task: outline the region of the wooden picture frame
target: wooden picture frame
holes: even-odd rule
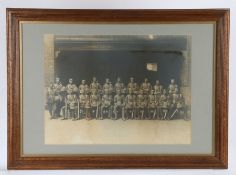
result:
[[[7,11],[7,45],[8,99],[8,169],[77,169],[131,168],[227,168],[228,162],[228,106],[228,67],[229,45],[229,9],[212,9],[176,10],[91,10],[47,9],[15,9],[9,8]],[[22,155],[22,138],[21,131],[23,127],[21,121],[21,93],[22,89],[21,84],[21,73],[22,69],[20,61],[21,52],[20,29],[20,22],[23,21],[59,22],[72,23],[105,23],[112,24],[117,23],[126,24],[133,23],[137,24],[142,23],[146,24],[159,23],[206,23],[210,21],[215,23],[215,42],[215,69],[214,96],[215,94],[214,106],[215,110],[214,128],[215,141],[213,147],[215,151],[213,155],[190,154],[182,155],[174,155],[136,154],[124,155],[120,154],[110,155],[77,155],[33,156],[26,156]]]

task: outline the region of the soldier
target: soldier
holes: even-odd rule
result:
[[[109,93],[109,89],[105,89],[104,93],[102,97],[101,112],[100,120],[101,119],[105,118],[104,117],[104,114],[108,114],[108,118],[111,118],[111,109],[112,101],[112,97]]]
[[[96,77],[93,77],[92,82],[90,85],[90,90],[91,92],[96,91],[96,93],[98,93],[100,88],[100,85],[96,79]]]
[[[68,90],[67,93],[68,93],[65,100],[65,114],[63,119],[66,120],[64,119],[68,119],[68,117],[74,119],[72,120],[76,120],[77,119],[78,105],[78,100],[76,94],[71,91],[73,90]]]
[[[79,96],[79,100],[78,113],[78,119],[82,118],[85,111],[86,97],[87,99],[85,91],[79,91],[81,92]]]
[[[111,95],[113,92],[113,86],[111,82],[109,82],[109,94]]]
[[[118,91],[117,89],[116,94],[114,97],[114,110],[115,118],[114,118],[116,121],[119,110],[120,109],[122,116],[123,119],[124,117],[124,97],[125,96],[121,95],[121,91],[119,89]]]
[[[90,96],[88,91],[85,96],[85,116],[87,120],[90,120],[91,118],[91,103],[90,99],[91,101]]]
[[[82,79],[81,84],[79,87],[79,92],[80,94],[84,94],[85,93],[86,94],[89,90],[89,89],[88,85],[87,85],[85,80],[83,80]]]
[[[176,108],[178,113],[178,117],[183,118],[185,121],[186,119],[186,115],[187,117],[186,112],[185,100],[182,94],[180,93],[179,95],[176,104],[177,102]]]
[[[57,77],[55,82],[53,86],[54,87],[53,91],[54,91],[53,95],[54,93],[53,102],[53,113],[52,111],[53,117],[51,118],[56,118],[60,117],[60,114],[62,106],[62,98],[61,94],[62,90],[61,92],[63,86],[62,85],[60,81],[60,78]]]
[[[145,111],[145,109],[147,105],[147,99],[145,94],[144,96],[144,91],[141,89],[139,92],[138,96],[137,94],[136,105],[137,103],[136,107],[138,112],[138,116],[140,114],[142,115],[138,118],[140,119],[144,119]]]
[[[62,83],[60,82],[60,78],[56,77],[55,82],[53,86],[54,87],[54,91],[60,93],[62,87]]]
[[[60,94],[61,98],[61,102],[60,107],[61,105],[61,110],[60,111],[62,112],[59,112],[63,114],[61,115],[65,117],[65,113],[66,99],[68,93],[65,86],[62,86]]]
[[[125,99],[125,111],[126,109],[125,115],[127,115],[127,117],[123,116],[122,120],[123,119],[124,120],[128,119],[128,118],[131,113],[131,119],[134,119],[135,112],[134,108],[135,110],[135,103],[136,99],[135,95],[132,94],[133,91],[130,87],[128,90],[128,93]]]
[[[97,119],[98,119],[98,115],[100,102],[100,96],[98,95],[96,90],[94,89],[93,88],[92,93],[90,97],[92,112],[92,116]]]
[[[138,86],[137,88],[137,83],[134,82],[134,78],[132,77],[131,76],[130,81],[128,84],[127,89],[128,87],[128,92],[132,92],[130,93],[135,94],[137,93]]]
[[[169,99],[170,103],[169,107],[170,109],[169,110],[171,114],[169,118],[172,119],[175,115],[177,111],[177,104],[179,96],[178,91],[178,90],[176,87],[172,94],[168,95],[171,97]]]
[[[156,80],[156,83],[153,88],[154,90],[154,95],[159,98],[162,92],[163,88],[162,84],[161,86],[159,80]]]
[[[52,96],[54,94],[54,90],[55,88],[53,83],[50,83],[50,85],[47,89],[47,95],[51,94]]]
[[[163,117],[160,118],[162,119],[166,119],[167,118],[167,114],[169,110],[168,111],[169,106],[168,99],[166,94],[166,90],[164,88],[162,95],[160,97],[159,102],[161,110],[162,111],[160,111],[162,115],[163,113]]]
[[[111,86],[110,82],[108,78],[107,77],[103,86],[103,93],[105,93],[107,91],[109,94],[111,87]]]
[[[144,94],[147,95],[148,95],[151,89],[151,84],[149,83],[147,78],[146,77],[143,83],[142,82],[141,89],[142,89]]]
[[[175,79],[171,79],[171,83],[168,87],[168,92],[169,94],[173,94],[175,91],[177,87],[178,90],[178,86],[179,85],[175,84]]]
[[[116,91],[121,91],[119,92],[124,93],[124,85],[121,81],[120,76],[119,78],[118,76],[117,81],[114,88],[116,93],[118,92]]]
[[[47,87],[47,92],[46,96],[47,100],[47,105],[46,103],[47,106],[46,107],[48,110],[52,120],[53,116],[53,110],[54,96],[54,85],[52,82],[48,88]]]
[[[158,103],[157,98],[154,94],[154,90],[151,90],[151,92],[148,97],[148,115],[149,119],[155,119],[155,117],[158,111],[157,112],[157,107]]]
[[[179,96],[178,91],[178,90],[176,87],[171,97],[172,104],[175,106],[177,102]]]
[[[73,83],[73,79],[71,78],[70,77],[69,82],[66,87],[66,90],[67,92],[70,91],[73,93],[77,93],[78,91],[78,90],[77,86]]]

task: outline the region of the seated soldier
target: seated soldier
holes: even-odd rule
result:
[[[88,120],[92,119],[91,118],[91,103],[90,99],[91,101],[90,96],[88,92],[87,93],[85,96],[85,118]]]
[[[100,119],[103,119],[105,114],[108,114],[108,118],[111,118],[111,109],[112,101],[112,97],[113,96],[109,95],[109,89],[105,89],[104,94],[103,94],[101,102],[102,102],[101,105],[101,114]]]
[[[71,92],[73,91],[72,90],[68,90],[68,93],[65,100],[67,102],[65,102],[66,104],[65,115],[63,119],[65,119],[72,118],[73,120],[77,119],[78,104],[78,100],[76,94]]]
[[[135,95],[132,94],[132,90],[130,88],[127,95],[125,98],[125,110],[126,110],[125,114],[122,119],[124,120],[128,119],[130,114],[131,114],[131,119],[134,119],[135,102],[136,98]]]
[[[81,93],[79,96],[79,104],[78,115],[78,119],[83,118],[84,117],[85,109],[86,99],[86,95],[85,91],[80,91]]]
[[[155,117],[157,113],[157,107],[158,103],[157,98],[154,94],[154,90],[151,90],[151,92],[148,97],[148,115],[149,119],[155,119]]]
[[[92,117],[98,119],[99,108],[100,102],[100,96],[98,95],[96,90],[94,89],[93,88],[92,93],[90,97],[92,112]]]
[[[60,77],[59,79],[57,76],[56,81],[53,86],[54,87],[53,91],[54,91],[53,95],[54,93],[53,106],[53,110],[52,115],[53,113],[53,118],[59,118],[60,116],[60,114],[62,106],[62,99],[63,101],[61,93],[63,91],[61,91],[63,87],[60,81]]]
[[[160,97],[159,101],[160,109],[161,109],[160,113],[164,115],[160,118],[162,119],[166,119],[167,118],[167,114],[169,110],[169,106],[168,99],[166,95],[166,90],[163,90],[163,92]]]
[[[114,110],[115,118],[114,118],[116,121],[118,113],[118,110],[119,108],[122,114],[122,118],[124,118],[124,96],[122,95],[121,94],[120,90],[118,90],[117,89],[116,94],[114,97]]]
[[[136,106],[138,113],[138,115],[142,115],[140,117],[138,116],[139,119],[143,119],[145,118],[144,114],[145,116],[145,109],[147,105],[147,102],[146,95],[144,95],[144,91],[142,90],[140,90],[138,96],[137,94],[136,102]]]

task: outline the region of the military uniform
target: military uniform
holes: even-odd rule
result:
[[[122,118],[124,118],[124,96],[120,94],[120,91],[117,91],[117,93],[114,97],[114,107],[115,119],[117,119],[118,108],[120,108],[122,113]]]
[[[105,117],[103,116],[105,113],[109,113],[108,114],[109,119],[111,116],[111,108],[110,110],[112,103],[112,97],[113,96],[109,95],[109,90],[105,90],[105,92],[103,96],[102,97],[101,111],[101,115],[100,118],[102,119]]]
[[[144,94],[147,95],[148,95],[151,89],[151,85],[146,78],[145,81],[142,83],[141,88],[142,89]]]
[[[158,97],[160,97],[161,93],[162,95],[163,86],[159,84],[159,82],[157,79],[156,83],[153,88],[154,90],[154,95]]]
[[[142,114],[141,115],[139,118],[143,119],[145,114],[144,115],[145,111],[145,107],[147,106],[147,102],[146,95],[144,95],[142,90],[141,89],[140,94],[137,95],[136,104],[137,104],[136,108],[137,106],[138,113]]]
[[[131,119],[135,118],[134,117],[134,112],[135,112],[134,110],[136,102],[136,98],[135,95],[131,94],[131,90],[130,90],[128,95],[126,96],[125,101],[125,107],[126,111],[125,115],[127,115],[126,118],[127,119],[129,114],[127,113],[131,113]],[[125,119],[124,117],[123,119]]]
[[[75,119],[77,118],[78,104],[78,100],[76,94],[71,94],[71,93],[67,95],[66,100],[66,106],[67,104],[66,109],[67,107],[66,111],[67,113],[65,117],[65,118],[69,117]]]
[[[93,117],[95,112],[95,117],[97,120],[98,116],[100,101],[100,97],[97,93],[96,95],[96,91],[93,91],[91,96],[90,97],[91,104],[92,110]]]

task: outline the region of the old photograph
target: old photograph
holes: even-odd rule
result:
[[[155,35],[151,34],[147,35],[64,35],[44,34],[44,64],[45,86],[45,110],[44,114],[45,132],[45,144],[191,144],[191,131],[192,127],[191,118],[191,36],[187,35]]]

